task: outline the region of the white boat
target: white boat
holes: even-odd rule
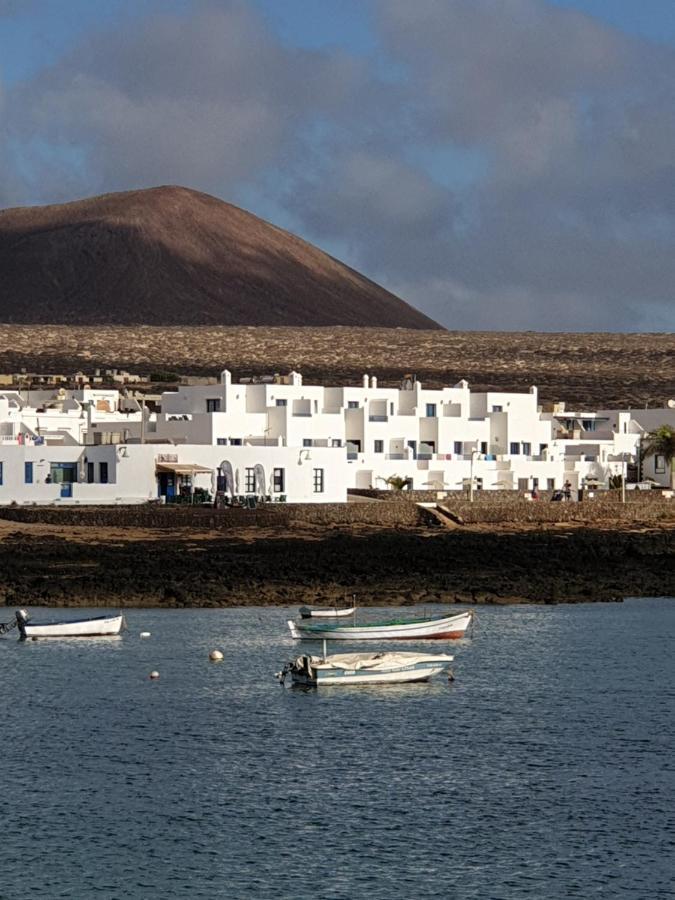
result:
[[[325,618],[346,617],[354,614],[356,610],[355,606],[344,608],[317,608],[301,607],[299,611],[300,615],[303,619],[310,618]]]
[[[463,637],[473,618],[473,611],[467,611],[450,616],[440,616],[409,620],[397,620],[368,623],[307,623],[287,621],[293,639],[316,640],[408,640],[453,639]]]
[[[21,640],[33,640],[46,638],[97,637],[119,635],[126,626],[126,622],[123,614],[109,615],[85,619],[33,622],[26,610],[22,609],[16,612],[16,618]]]
[[[283,685],[286,676],[290,674],[293,684],[311,686],[330,685],[394,684],[425,681],[449,668],[454,656],[443,654],[434,655],[409,652],[380,652],[376,653],[355,653],[318,656],[303,655],[290,662],[277,676]]]

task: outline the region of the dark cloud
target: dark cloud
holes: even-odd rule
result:
[[[539,0],[375,0],[378,51],[369,60],[332,49],[309,52],[282,44],[250,4],[234,1],[197,5],[184,15],[156,15],[92,37],[51,68],[0,96],[0,203],[60,200],[95,192],[164,183],[181,183],[233,199],[244,190],[282,211],[300,232],[369,274],[452,328],[669,329],[675,327],[675,190],[675,54],[671,48],[631,38],[583,14]],[[0,0],[0,16],[13,5]]]
[[[639,329],[675,327],[675,304],[671,287],[675,274],[674,166],[675,140],[675,54],[630,38],[584,15],[534,0],[513,0],[507,4],[490,0],[381,0],[378,26],[385,50],[405,75],[398,87],[407,119],[405,139],[393,144],[400,159],[412,144],[425,147],[427,157],[456,147],[485,161],[482,173],[453,195],[438,181],[426,192],[427,216],[417,211],[427,227],[402,236],[399,219],[388,221],[384,204],[377,228],[358,254],[369,270],[442,322],[458,327]],[[330,234],[329,217],[340,237],[356,231],[352,198],[355,180],[338,160],[333,169],[342,187],[328,211],[321,211],[322,234]],[[307,194],[308,223],[316,223],[317,186]],[[452,212],[451,220],[436,213],[440,205]],[[296,194],[293,203],[302,208],[304,199]]]
[[[154,16],[135,28],[93,37],[63,60],[11,94],[12,138],[25,144],[32,162],[36,159],[31,137],[40,135],[38,157],[45,143],[56,150],[55,159],[66,162],[71,155],[71,171],[79,174],[84,188],[109,190],[171,181],[226,193],[276,163],[313,115],[331,116],[338,113],[354,81],[359,79],[360,64],[340,54],[318,54],[284,48],[271,37],[262,20],[241,2],[199,7],[194,16]],[[45,185],[57,199],[62,178],[46,180]]]

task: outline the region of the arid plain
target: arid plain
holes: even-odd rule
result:
[[[159,370],[215,376],[225,366],[237,377],[299,369],[307,380],[330,384],[355,383],[365,371],[378,376],[380,384],[394,384],[405,374],[414,374],[430,386],[451,385],[465,377],[474,389],[526,390],[535,383],[544,402],[565,400],[570,408],[658,405],[675,396],[675,334],[662,334],[486,332],[337,327],[303,328],[288,327],[132,326],[0,325],[0,371],[87,372],[98,366],[117,366],[145,374]]]

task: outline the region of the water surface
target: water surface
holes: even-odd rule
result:
[[[456,682],[439,678],[425,685],[323,688],[320,692],[279,687],[272,675],[300,646],[290,640],[285,622],[294,609],[129,610],[129,633],[121,640],[25,643],[0,639],[0,668],[5,700],[1,742],[3,782],[0,798],[3,849],[0,898],[17,898],[374,898],[634,898],[640,900],[675,897],[675,601],[660,599],[602,605],[497,607],[480,609],[474,638],[454,642]],[[398,649],[440,650],[446,643],[397,644]],[[224,651],[224,663],[208,663],[211,648]],[[147,679],[152,669],[160,671],[159,682]]]

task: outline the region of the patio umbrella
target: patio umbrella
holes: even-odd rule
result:
[[[265,495],[265,472],[262,464],[256,464],[254,468],[254,473],[256,489],[256,494],[262,497]]]

